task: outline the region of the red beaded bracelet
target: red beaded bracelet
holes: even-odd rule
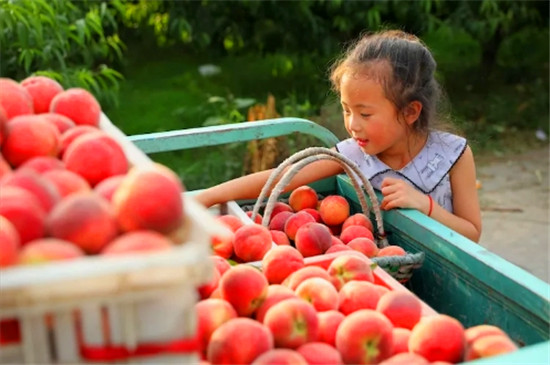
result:
[[[429,210],[427,216],[429,216],[430,217],[432,212],[433,206],[433,200],[431,196],[429,195],[428,194],[429,202]]]

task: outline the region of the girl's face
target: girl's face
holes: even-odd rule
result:
[[[348,132],[355,140],[365,153],[372,155],[378,155],[382,153],[400,153],[406,142],[406,125],[398,120],[398,116],[396,108],[385,96],[382,85],[374,79],[362,74],[355,74],[345,73],[341,79],[340,92],[345,126]]]

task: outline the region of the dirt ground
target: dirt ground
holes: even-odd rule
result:
[[[477,162],[477,177],[481,184],[479,195],[482,213],[482,234],[480,242],[482,246],[531,273],[546,282],[550,282],[549,271],[550,252],[549,217],[549,146],[546,145],[524,153],[496,158],[480,158]]]

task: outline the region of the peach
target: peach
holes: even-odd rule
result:
[[[445,361],[455,363],[462,361],[465,349],[465,341],[464,328],[460,322],[456,319],[447,315],[442,314],[438,314],[433,316],[423,317],[414,327],[408,342],[409,351],[419,354],[429,361]]]
[[[326,252],[332,245],[332,235],[329,229],[323,223],[312,222],[314,223],[307,223],[301,226],[297,231],[295,237],[295,245],[298,250],[305,257],[320,255]]]
[[[318,312],[318,319],[319,323],[318,332],[318,336],[317,340],[324,342],[333,346],[335,345],[336,332],[340,324],[343,320],[345,318],[344,314],[336,310],[330,310],[322,312]]]
[[[182,225],[184,217],[182,192],[183,194],[184,188],[178,177],[173,171],[162,165],[156,164],[151,168],[147,169],[132,168],[122,181],[112,197],[112,203],[114,207],[119,225],[123,231],[129,231],[143,229],[155,230],[161,233],[168,234]]]
[[[117,255],[125,255],[131,253],[154,252],[168,250],[173,248],[173,243],[165,236],[155,231],[140,230],[142,231],[134,231],[121,234],[106,245],[101,252],[101,254],[110,256]]]
[[[110,242],[117,236],[118,230],[115,213],[111,205],[102,198],[92,192],[69,195],[56,205],[47,218],[47,225],[50,236],[70,241],[74,243],[87,253],[93,254],[98,253]]]
[[[470,346],[475,340],[484,336],[491,335],[506,335],[506,333],[500,328],[496,326],[492,325],[484,324],[468,327],[465,331],[466,346]]]
[[[225,259],[219,256],[215,255],[211,255],[210,257],[213,261],[215,266],[218,270],[221,276],[222,275],[227,271],[227,270],[231,268],[231,266],[229,262]]]
[[[344,197],[337,195],[329,195],[320,202],[319,211],[322,221],[326,224],[330,226],[334,226],[342,224],[350,215],[350,207],[348,201]]]
[[[66,131],[76,126],[76,125],[72,120],[65,116],[60,114],[54,113],[45,113],[41,114],[47,121],[51,123],[56,127],[60,134],[62,134]]]
[[[428,365],[430,364],[426,359],[419,355],[414,353],[398,353],[383,361],[378,365]]]
[[[411,330],[404,328],[393,328],[393,334],[394,354],[400,353],[404,353],[408,352],[408,342],[411,334]]]
[[[2,107],[8,120],[14,117],[21,115],[33,114],[34,110],[32,98],[26,89],[14,80],[7,78],[0,78],[0,107]]]
[[[47,263],[53,261],[70,260],[83,257],[85,254],[80,248],[72,243],[65,240],[53,238],[43,238],[29,242],[22,248],[19,254],[19,263],[23,265]]]
[[[311,303],[318,312],[338,309],[339,305],[339,296],[338,292],[332,284],[331,282],[322,278],[314,277],[305,280],[299,284],[295,291],[297,296]]]
[[[498,335],[488,335],[475,339],[467,349],[465,355],[465,360],[467,361],[490,357],[508,353],[515,351],[519,348],[517,346],[507,335],[496,334]]]
[[[239,316],[251,316],[266,298],[268,287],[268,282],[264,275],[257,269],[251,266],[245,265],[232,266],[222,277],[219,284],[221,292],[222,298],[232,304]]]
[[[390,256],[404,256],[406,255],[406,251],[401,247],[396,245],[390,245],[380,249],[377,255],[377,257]]]
[[[211,297],[212,297],[213,292],[219,288],[219,283],[221,278],[221,274],[220,273],[216,267],[212,270],[212,276],[209,281],[198,287],[198,292],[201,299],[205,299]],[[220,299],[222,299],[221,296]]]
[[[271,238],[272,236],[272,241],[277,245],[284,245],[289,246],[291,245],[287,235],[282,231],[276,230],[270,230]]]
[[[214,254],[223,258],[228,259],[233,255],[233,244],[235,233],[230,231],[223,236],[215,234],[211,236],[211,244],[212,250]]]
[[[22,246],[29,241],[44,237],[45,232],[45,227],[46,213],[39,201],[33,194],[23,188],[10,186],[0,188],[0,214],[9,220],[13,224],[19,235]]]
[[[79,88],[71,88],[58,93],[51,101],[49,111],[66,116],[72,120],[78,125],[87,125],[98,126],[99,124],[101,112],[101,106],[93,95],[85,89]]]
[[[0,104],[0,147],[1,147],[3,142],[5,139],[6,127],[8,120],[4,110]]]
[[[422,305],[420,300],[413,294],[411,292],[398,290],[394,290],[388,292],[381,297],[376,308],[376,310],[385,315],[392,323],[396,327],[411,329],[419,322],[422,315]]]
[[[49,111],[50,104],[53,98],[64,90],[62,86],[55,80],[45,76],[30,76],[20,82],[21,86],[25,88],[33,100],[34,113],[44,113]]]
[[[367,281],[362,281],[352,280],[344,284],[339,291],[339,311],[346,315],[362,309],[375,309],[381,297],[381,293],[376,288],[377,285]]]
[[[324,253],[327,254],[328,254],[341,251],[349,251],[353,250],[352,248],[346,245],[342,244],[337,244],[332,246]]]
[[[237,318],[237,313],[227,301],[220,299],[216,299],[207,299],[199,301],[195,305],[195,312],[197,316],[197,335],[199,339],[201,347],[201,352],[205,353],[209,343],[212,333],[223,324],[232,319]]]
[[[339,239],[345,244],[348,244],[351,240],[362,237],[363,238],[367,238],[374,241],[374,237],[372,232],[368,229],[362,226],[350,226],[341,232]]]
[[[274,247],[265,254],[262,260],[262,269],[265,276],[270,284],[280,284],[292,273],[304,267],[304,258],[300,252],[293,247],[284,245]]]
[[[283,202],[277,201],[273,204],[273,208],[270,217],[270,221],[272,221],[274,217],[280,213],[281,212],[294,212],[292,208],[289,204]]]
[[[352,215],[351,215],[343,222],[342,226],[342,230],[345,230],[347,227],[355,225],[363,226],[373,232],[373,225],[371,221],[365,214],[361,213],[356,213]]]
[[[0,268],[1,268],[17,264],[18,258],[18,253],[21,246],[21,241],[18,233],[15,227],[8,219],[1,215],[0,216]]]
[[[317,223],[323,223],[321,216],[318,210],[311,208],[306,208],[302,210],[307,213],[309,214],[314,218]]]
[[[97,127],[86,125],[78,125],[69,129],[62,133],[60,137],[59,156],[62,157],[68,147],[74,140],[83,135],[87,133],[97,132],[100,131]]]
[[[64,169],[65,167],[63,162],[56,157],[50,156],[38,156],[30,159],[26,161],[18,167],[21,169],[26,168],[31,168],[35,173],[41,174],[47,171]]]
[[[0,152],[0,180],[4,178],[6,176],[10,175],[12,172],[13,171],[11,167],[3,157],[3,156]]]
[[[376,364],[391,356],[393,352],[392,324],[387,318],[378,312],[368,309],[363,309],[347,315],[338,328],[336,335],[336,347],[341,354],[345,364]]]
[[[330,275],[328,274],[326,270],[321,268],[317,266],[306,266],[296,271],[287,277],[283,283],[283,285],[288,286],[291,290],[295,290],[298,286],[300,284],[304,281],[309,278],[316,277],[322,278],[330,281],[331,279]]]
[[[323,342],[311,342],[303,345],[299,347],[296,351],[303,356],[309,365],[322,365],[326,364],[337,365],[343,365],[343,361],[340,354],[335,347]]]
[[[23,188],[33,194],[37,198],[45,212],[50,212],[57,203],[61,201],[61,196],[56,186],[51,182],[30,169],[19,169],[3,179],[0,183],[0,188],[10,186]]]
[[[296,351],[288,349],[272,349],[262,354],[252,362],[252,365],[271,365],[275,364],[280,365],[308,365],[308,362]]]
[[[311,215],[307,213],[302,211],[297,211],[299,212],[295,213],[288,217],[284,225],[284,231],[287,235],[290,240],[294,240],[296,235],[299,228],[308,223],[315,223],[315,219]]]
[[[250,364],[262,354],[274,348],[274,343],[273,336],[267,328],[260,323],[249,318],[235,318],[227,321],[217,328],[211,335],[207,350],[207,360],[213,364],[226,364],[230,365],[237,364]]]
[[[47,171],[41,175],[44,179],[52,183],[57,189],[60,194],[61,198],[63,198],[71,194],[82,192],[87,192],[91,190],[91,187],[85,179],[79,175],[71,171],[62,169],[54,170]]]
[[[38,115],[23,115],[11,119],[7,125],[6,132],[6,138],[2,146],[2,153],[4,157],[12,167],[18,167],[26,161],[37,156],[57,156],[59,148],[59,133],[56,128],[49,123],[42,117]]]
[[[316,209],[318,202],[318,198],[317,194],[315,190],[309,186],[305,185],[293,189],[289,196],[289,204],[293,210],[293,211],[297,212],[303,209],[309,208]]]
[[[255,317],[258,321],[263,323],[264,318],[266,313],[272,306],[281,301],[286,299],[293,298],[297,298],[296,293],[287,287],[280,284],[273,284],[269,285],[265,299],[255,312]]]
[[[297,299],[290,298],[275,304],[266,312],[263,322],[273,335],[276,347],[281,347],[295,349],[304,344],[313,341],[317,338],[318,328],[318,324],[317,313],[313,305],[302,299],[296,298]]]
[[[235,255],[246,262],[257,261],[262,260],[264,256],[272,247],[272,240],[271,235],[266,227],[256,224],[252,224],[248,225],[244,225],[236,231],[233,244]]]
[[[64,152],[62,159],[65,164],[67,170],[73,171],[86,179],[91,186],[95,185],[108,177],[126,173],[130,165],[122,148],[116,140],[105,133],[99,131],[92,133],[86,133],[80,136],[71,143]]]
[[[294,214],[293,212],[289,211],[283,211],[273,217],[270,222],[268,226],[269,229],[271,230],[284,231],[284,227],[286,222],[288,218]]]
[[[375,257],[379,250],[375,242],[369,238],[363,237],[358,237],[348,242],[347,246],[357,251],[362,253],[366,256],[370,258]]]
[[[118,188],[122,182],[125,176],[126,175],[123,174],[111,176],[103,180],[94,186],[93,191],[108,201],[112,203],[112,198],[115,192]]]
[[[262,215],[258,214],[257,213],[253,221],[253,222],[260,225],[262,224],[262,219],[263,219]],[[250,218],[252,219],[252,211],[247,211],[245,214]]]
[[[365,259],[352,255],[345,254],[337,257],[331,262],[327,270],[327,272],[331,279],[330,279],[334,286],[339,290],[348,282],[354,280],[358,280],[372,282],[374,281],[374,277],[370,263]]]
[[[244,224],[238,217],[231,215],[222,215],[217,217],[217,220],[224,224],[228,227],[234,232],[239,228],[243,226]]]

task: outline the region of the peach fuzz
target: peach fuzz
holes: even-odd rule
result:
[[[436,361],[445,361],[455,363],[462,361],[465,349],[465,341],[464,328],[460,322],[456,319],[447,315],[441,314],[424,317],[414,326],[408,343],[409,351],[419,354],[431,362]]]
[[[39,156],[57,156],[59,149],[59,131],[42,117],[38,115],[23,115],[11,119],[7,125],[5,141],[2,146],[2,153],[7,162],[13,167],[18,167],[31,158]]]
[[[34,110],[33,101],[31,96],[26,89],[14,80],[7,78],[0,78],[0,104],[8,120],[14,117],[21,115],[33,114]]]
[[[326,225],[333,226],[341,225],[350,215],[350,207],[348,201],[344,197],[337,195],[329,195],[321,201],[318,209],[322,220]]]
[[[215,330],[211,335],[207,350],[207,360],[213,364],[225,364],[229,365],[238,364],[251,364],[258,356],[274,348],[274,343],[273,336],[269,330],[260,323],[249,318],[234,318],[224,323]]]
[[[280,365],[309,365],[307,361],[296,351],[288,349],[272,349],[262,354],[252,362],[252,365],[271,365],[275,364]]]
[[[401,247],[396,245],[390,245],[380,249],[377,255],[377,257],[391,256],[404,256],[406,255],[406,251]]]
[[[49,111],[55,113],[61,114],[68,117],[78,125],[87,125],[98,126],[99,124],[101,112],[101,106],[92,94],[86,90],[81,88],[71,88],[58,93],[51,101]]]
[[[317,209],[318,199],[316,191],[312,188],[306,185],[304,185],[294,189],[289,196],[289,203],[288,203],[295,212],[308,208]]]
[[[320,255],[326,252],[332,245],[332,236],[330,230],[322,223],[313,222],[311,223],[307,223],[301,226],[297,231],[295,237],[295,245],[298,250],[305,257]]]
[[[362,253],[366,256],[370,258],[377,256],[379,250],[375,242],[369,238],[363,237],[358,237],[348,242],[347,246],[354,250]]]
[[[315,223],[315,220],[310,214],[303,211],[298,211],[300,212],[295,213],[288,217],[284,225],[284,231],[287,235],[290,240],[294,240],[296,235],[299,228],[308,223]]]
[[[0,181],[0,189],[10,186],[23,188],[28,191],[36,197],[45,212],[50,212],[54,206],[61,201],[61,196],[56,186],[42,176],[29,169],[18,169],[14,172]]]
[[[64,90],[62,86],[54,79],[44,76],[30,76],[20,82],[21,86],[25,88],[33,100],[34,113],[44,113],[49,111],[50,104],[53,98]]]
[[[385,316],[373,310],[367,309],[363,309],[350,314],[343,320],[338,329],[336,335],[336,347],[341,354],[343,359],[346,364],[377,364],[391,356],[393,352],[392,324]]]
[[[68,147],[74,140],[83,135],[87,133],[97,132],[100,131],[97,127],[94,127],[86,125],[80,125],[69,129],[62,133],[60,137],[59,156],[62,157]]]
[[[395,354],[408,352],[408,342],[411,334],[411,330],[404,328],[396,328],[394,327],[392,332],[393,332],[394,355]]]
[[[71,143],[64,152],[62,159],[65,164],[67,170],[73,171],[86,179],[91,186],[95,186],[96,184],[109,177],[127,173],[129,168],[129,164],[123,149],[115,139],[104,132],[99,131],[92,133],[86,133],[80,136]]]
[[[173,243],[165,236],[155,231],[140,230],[142,231],[135,231],[124,233],[120,235],[107,244],[101,252],[101,254],[110,256],[117,255],[124,255],[134,253],[154,252],[168,250],[173,248]]]
[[[312,304],[317,312],[321,312],[331,310],[337,310],[339,306],[339,295],[337,291],[330,281],[318,277],[314,277],[305,280],[299,284],[295,291],[296,295]]]
[[[273,208],[270,215],[270,222],[277,215],[282,212],[289,212],[293,213],[294,212],[292,208],[289,204],[280,201],[276,201],[273,205]]]
[[[309,365],[323,365],[327,364],[336,365],[343,365],[343,361],[341,356],[334,346],[321,342],[311,342],[303,345],[299,347],[296,351],[302,355]]]
[[[280,284],[273,284],[269,285],[265,299],[255,312],[254,315],[256,320],[263,323],[264,318],[266,313],[272,306],[281,301],[286,299],[293,298],[297,298],[296,293],[287,287]]]
[[[313,305],[302,299],[298,298],[294,299],[290,298],[275,304],[266,312],[263,322],[273,335],[276,347],[281,347],[295,349],[304,344],[313,341],[317,338],[318,330],[318,322],[317,313]]]
[[[1,215],[0,216],[0,268],[2,268],[17,264],[18,258],[18,253],[21,246],[21,241],[18,233],[15,227],[8,219]]]
[[[464,359],[467,361],[490,357],[504,354],[512,352],[518,349],[517,345],[506,335],[498,335],[488,335],[478,338],[472,342],[470,346],[467,348]]]
[[[102,198],[92,192],[69,195],[53,208],[47,219],[48,234],[52,237],[63,239],[74,243],[87,253],[94,254],[99,253],[110,242],[118,235],[118,229],[115,214],[111,205]]]
[[[52,170],[59,170],[65,168],[64,163],[56,157],[50,156],[38,156],[30,159],[25,162],[18,167],[21,169],[28,168],[39,174],[43,174],[45,172]]]
[[[60,114],[54,113],[44,113],[40,115],[45,118],[45,119],[56,127],[60,134],[62,134],[66,131],[76,126],[76,125],[72,120],[65,116]]]
[[[288,218],[294,214],[293,212],[289,211],[283,211],[273,217],[270,222],[268,226],[269,229],[271,230],[284,231],[284,227],[286,222]]]
[[[154,230],[164,234],[168,234],[181,226],[184,218],[184,211],[182,194],[184,187],[176,174],[168,168],[158,163],[146,169],[132,168],[124,178],[112,197],[112,204],[115,210],[118,223],[123,231],[128,231],[144,229]]]
[[[18,260],[20,265],[31,265],[47,263],[53,261],[70,260],[83,257],[85,254],[80,248],[72,243],[65,240],[53,238],[43,238],[29,242],[21,249]]]
[[[352,215],[351,215],[343,222],[342,226],[342,230],[345,230],[347,227],[355,225],[363,226],[373,232],[373,225],[371,221],[365,214],[361,213],[356,213]]]
[[[335,258],[330,264],[327,270],[327,272],[333,285],[339,290],[348,282],[354,280],[359,280],[371,282],[374,282],[374,277],[370,263],[368,262],[366,258],[362,258],[352,255],[344,254]]]
[[[45,233],[45,227],[46,213],[39,201],[33,194],[23,188],[10,186],[0,188],[0,214],[6,218],[12,223],[19,235],[21,244],[23,245],[30,241],[43,237]]]
[[[257,269],[251,266],[245,265],[238,265],[230,268],[221,278],[219,285],[222,298],[228,301],[235,309],[239,316],[251,316],[266,298],[269,283],[263,274]]]
[[[304,258],[300,252],[293,247],[284,245],[274,247],[265,254],[262,260],[262,269],[265,276],[270,284],[280,284],[292,273],[304,267]]]
[[[93,187],[93,191],[108,201],[112,203],[112,198],[115,192],[118,188],[122,182],[125,177],[125,173],[120,175],[115,175],[107,178],[103,180]]]
[[[201,353],[205,353],[209,343],[212,333],[223,324],[232,319],[237,318],[237,313],[227,301],[220,299],[213,298],[211,299],[205,299],[200,301],[195,304],[195,312],[197,316],[197,335],[199,339],[201,349]]]
[[[383,361],[378,365],[429,365],[430,363],[420,355],[413,353],[398,353]]]
[[[381,293],[376,288],[377,285],[367,281],[360,281],[352,280],[343,285],[339,292],[339,311],[346,315],[362,309],[375,309],[381,297]]]
[[[231,215],[222,215],[215,218],[229,228],[234,232],[239,228],[243,226],[244,224],[238,217]]]
[[[249,262],[263,260],[264,255],[273,247],[271,235],[266,227],[256,224],[252,224],[248,225],[245,225],[238,229],[235,233],[233,244],[235,255],[245,262]]]
[[[226,271],[230,269],[231,267],[230,263],[225,259],[219,256],[215,255],[211,255],[210,258],[214,263],[214,265],[218,270],[221,276],[222,275],[226,272]]]
[[[270,230],[271,238],[272,236],[272,241],[277,245],[284,245],[289,246],[291,245],[287,235],[282,231],[274,230]]]
[[[388,292],[381,297],[376,308],[376,310],[385,315],[392,323],[396,327],[411,329],[420,321],[422,314],[422,308],[421,301],[413,294],[407,291],[394,290]]]
[[[327,280],[331,280],[330,276],[325,269],[315,266],[305,266],[288,276],[282,284],[286,286],[293,290],[297,288],[299,284],[306,280],[306,279],[314,277],[318,277]]]
[[[319,323],[318,332],[318,336],[317,340],[334,346],[335,342],[336,332],[340,324],[346,316],[344,314],[336,310],[328,310],[330,311],[318,312],[318,319]]]
[[[42,178],[52,183],[57,189],[62,199],[71,194],[90,191],[91,187],[85,179],[79,175],[71,171],[62,169],[52,170],[46,172],[42,174]]]
[[[500,328],[496,326],[492,325],[484,324],[473,326],[465,329],[465,333],[466,345],[469,346],[476,340],[484,336],[491,335],[506,335],[506,333]]]
[[[235,233],[229,230],[226,234],[222,236],[215,234],[211,236],[211,247],[214,254],[221,257],[225,259],[229,259],[233,254],[234,249],[233,248],[233,244]]]
[[[348,244],[351,240],[362,237],[367,238],[374,241],[374,237],[372,232],[368,229],[362,226],[350,226],[341,232],[339,239],[345,244]]]

